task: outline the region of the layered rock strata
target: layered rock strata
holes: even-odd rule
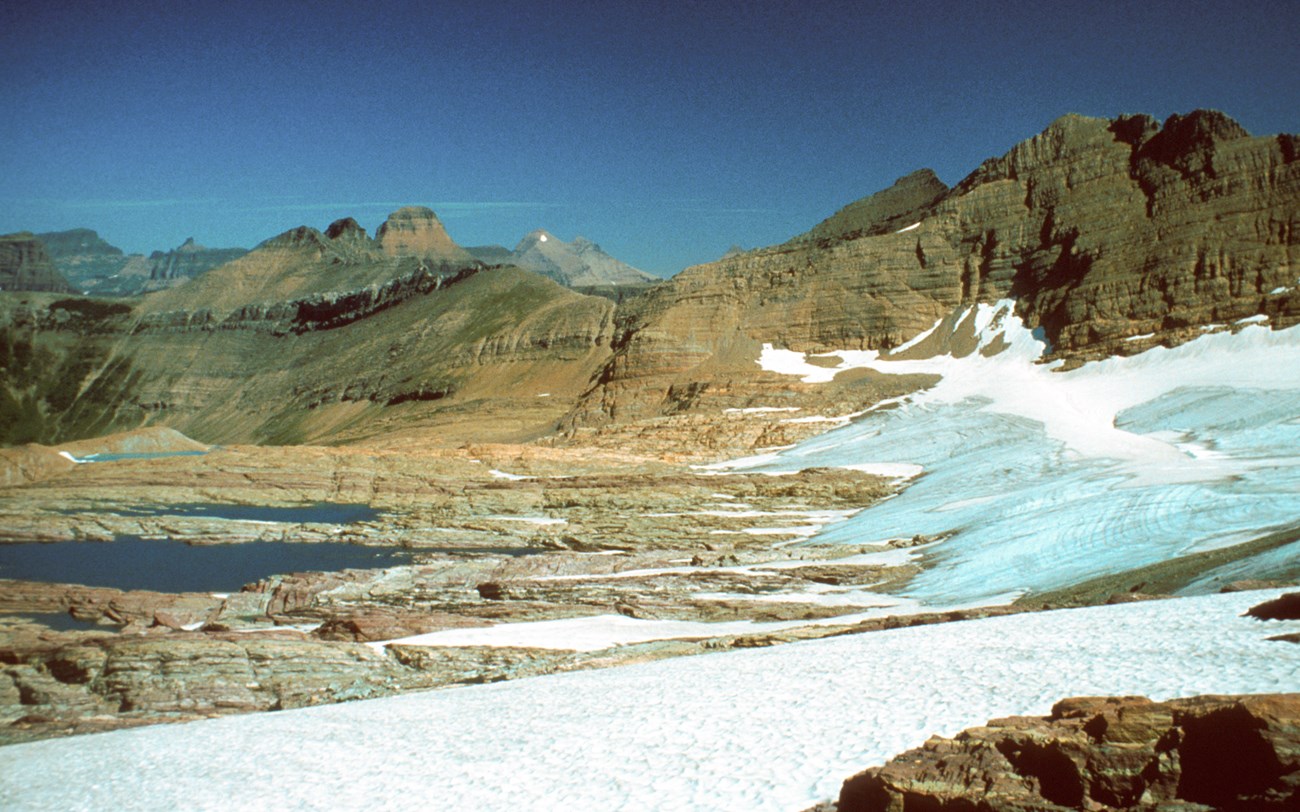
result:
[[[758,341],[797,350],[889,349],[913,337],[959,305],[1012,298],[1031,329],[1040,327],[1058,352],[1082,358],[1146,349],[1156,343],[1177,343],[1197,336],[1201,326],[1258,316],[1282,327],[1300,320],[1300,164],[1295,136],[1254,137],[1220,112],[1198,111],[1159,123],[1143,115],[1109,120],[1068,115],[1000,158],[990,159],[951,190],[924,171],[845,209],[803,236],[779,246],[749,251],[689,269],[621,311],[614,358],[575,416],[578,423],[672,409],[671,390],[711,388],[755,357]]]
[[[453,241],[434,212],[426,207],[411,206],[402,208],[392,213],[376,232],[376,241],[385,255],[392,257],[414,257],[433,262],[444,261],[461,264],[471,261],[473,257]]]
[[[0,291],[37,291],[72,292],[73,288],[55,267],[42,243],[30,232],[22,232],[17,234],[0,235]]]

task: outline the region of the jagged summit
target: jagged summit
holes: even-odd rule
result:
[[[346,217],[334,221],[326,229],[325,236],[331,240],[361,240],[369,243],[370,239],[365,229],[352,217]]]
[[[311,248],[319,250],[323,250],[327,245],[325,236],[317,229],[306,225],[302,225],[285,231],[259,244],[254,250]]]

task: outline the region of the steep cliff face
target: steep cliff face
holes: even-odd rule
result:
[[[37,234],[55,266],[75,289],[100,295],[114,295],[118,282],[125,279],[139,281],[141,271],[147,270],[141,256],[125,256],[123,251],[104,240],[94,230],[81,228],[62,231]]]
[[[74,288],[89,295],[102,296],[130,296],[171,287],[211,269],[248,253],[246,248],[205,248],[190,238],[177,248],[167,252],[155,251],[148,257],[138,254],[127,255],[119,248],[102,239],[95,230],[79,228],[57,232],[50,232],[37,235],[44,243],[54,264]]]
[[[150,281],[145,286],[146,291],[174,285],[238,258],[249,252],[244,248],[209,248],[199,245],[191,236],[180,246],[168,252],[155,251],[149,258],[150,266]]]
[[[1124,338],[1154,333],[1149,341],[1179,342],[1198,334],[1197,327],[1264,314],[1280,325],[1300,320],[1300,165],[1294,136],[1253,137],[1221,113],[1198,111],[1159,124],[1145,115],[1109,120],[1068,115],[1000,158],[988,160],[951,191],[925,170],[902,179],[895,186],[845,208],[806,234],[782,245],[738,254],[690,268],[621,312],[616,355],[574,419],[579,423],[627,414],[652,414],[675,408],[674,391],[715,386],[720,365],[734,371],[751,364],[760,341],[808,352],[836,348],[890,348],[912,337],[960,304],[1011,297],[1031,327],[1041,327],[1060,353],[1083,357],[1144,348]]]
[[[968,178],[936,209],[936,224],[952,247],[964,298],[980,299],[1011,294],[1031,325],[1042,326],[1060,350],[1104,353],[1120,349],[1116,342],[1132,335],[1167,332],[1264,313],[1285,324],[1300,316],[1300,298],[1293,295],[1300,272],[1300,168],[1292,136],[1254,137],[1220,112],[1197,111],[1185,116],[1172,116],[1161,126],[1145,115],[1108,120],[1067,116],[1002,158],[987,162]]]
[[[53,264],[44,246],[37,237],[27,231],[14,234],[0,235],[0,291],[39,291],[72,292],[73,288]]]

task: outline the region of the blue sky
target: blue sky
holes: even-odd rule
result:
[[[129,252],[174,247],[190,235],[209,247],[250,246],[287,229],[353,215],[371,232],[399,204],[430,205],[460,244],[514,243],[530,229],[545,228],[566,240],[581,233],[623,260],[662,276],[719,256],[732,244],[753,247],[782,241],[910,171],[929,166],[950,184],[1068,111],[1103,116],[1142,111],[1161,118],[1200,107],[1222,109],[1256,134],[1300,131],[1299,16],[1295,2],[927,2],[372,2],[76,2],[9,0],[0,11],[0,232],[90,227]]]

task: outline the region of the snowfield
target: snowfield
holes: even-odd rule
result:
[[[1300,691],[1300,646],[1264,638],[1300,629],[1300,622],[1263,622],[1239,616],[1247,608],[1281,593],[1271,590],[1012,616],[889,631],[307,709],[122,731],[0,748],[0,806],[8,810],[340,809],[623,810],[798,810],[837,794],[842,779],[939,734],[950,735],[999,715],[1047,712],[1056,700],[1071,695],[1144,694],[1159,699],[1200,694]]]
[[[906,594],[927,603],[963,602],[1017,590],[1049,589],[1215,547],[1245,541],[1294,524],[1300,516],[1300,326],[1277,332],[1260,326],[1207,335],[1173,349],[1158,347],[1131,357],[1114,357],[1064,373],[1037,362],[1047,347],[1013,315],[1011,302],[973,307],[921,334],[894,353],[907,356],[964,333],[977,350],[964,358],[945,355],[906,360],[883,359],[876,351],[841,351],[837,368],[809,364],[802,353],[766,348],[760,361],[763,368],[798,376],[810,383],[827,381],[845,369],[863,367],[885,372],[940,374],[942,381],[886,410],[871,410],[852,424],[780,452],[733,463],[733,470],[780,471],[820,466],[886,470],[907,464],[920,468],[902,493],[816,535],[817,543],[866,544],[916,534],[949,536],[928,555],[929,569],[910,584]],[[1300,544],[1198,583],[1199,591],[1212,591],[1232,579],[1269,576],[1297,562]]]

